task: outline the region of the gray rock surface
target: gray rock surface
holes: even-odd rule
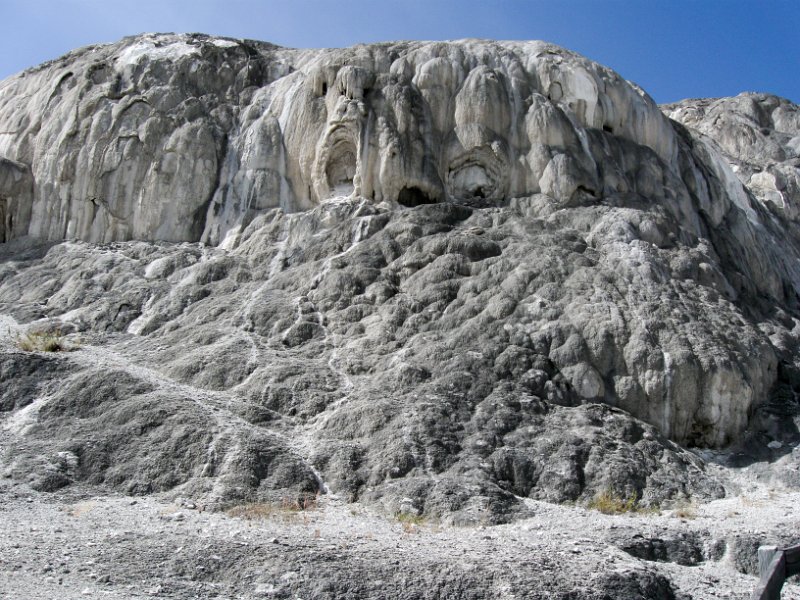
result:
[[[781,218],[794,222],[798,221],[800,202],[800,181],[798,173],[800,162],[800,109],[789,100],[766,94],[744,93],[732,98],[686,100],[662,107],[669,117],[713,140],[717,149],[727,160],[738,177],[765,206]]]
[[[251,502],[302,502],[319,494],[366,504],[386,514],[435,520],[447,526],[504,523],[532,518],[536,501],[589,503],[604,492],[651,507],[705,501],[738,491],[712,463],[747,469],[762,482],[795,488],[800,482],[798,435],[800,242],[796,232],[798,107],[767,95],[679,103],[660,110],[642,90],[607,69],[566,50],[539,42],[398,43],[312,51],[197,35],[148,35],[84,49],[0,82],[0,476],[47,495],[86,485],[103,493],[182,495],[213,509]],[[715,555],[703,537],[653,533],[614,542],[639,559],[694,564]],[[603,572],[611,597],[675,597],[667,579]],[[46,354],[24,343],[51,334],[66,351]],[[442,596],[468,597],[451,587],[461,575],[443,581]]]
[[[518,497],[586,501],[607,488],[654,504],[673,498],[718,496],[723,489],[705,474],[701,461],[623,410],[583,397],[561,370],[588,353],[572,327],[566,335],[557,320],[546,329],[533,320],[544,301],[536,291],[544,287],[554,308],[582,303],[581,296],[548,275],[522,274],[532,282],[522,288],[518,266],[526,254],[560,265],[560,279],[590,267],[613,275],[591,261],[577,236],[515,215],[509,208],[476,210],[448,203],[401,211],[380,211],[364,201],[349,201],[289,215],[279,211],[253,220],[233,249],[131,242],[105,246],[73,242],[22,249],[24,241],[5,244],[14,259],[3,261],[0,303],[15,320],[68,331],[78,349],[48,356],[20,351],[9,334],[3,359],[10,379],[16,380],[33,360],[36,373],[8,395],[10,431],[31,446],[9,454],[11,476],[46,477],[56,466],[41,463],[43,455],[76,454],[83,469],[63,475],[139,494],[185,486],[217,503],[326,489],[400,511],[404,502],[417,511],[458,522],[503,521],[522,515]],[[267,477],[271,459],[281,466],[281,477]]]
[[[116,44],[88,47],[4,81],[0,94],[0,156],[31,166],[35,183],[30,222],[17,217],[10,236],[33,235],[50,239],[71,237],[100,242],[144,239],[221,242],[255,214],[277,206],[289,211],[308,208],[333,195],[352,195],[404,205],[472,198],[496,202],[541,192],[566,205],[598,198],[609,190],[625,192],[658,189],[665,173],[658,163],[641,169],[632,155],[620,164],[619,144],[591,137],[591,130],[608,131],[621,143],[630,142],[668,165],[674,165],[681,149],[671,127],[652,101],[613,72],[561,48],[543,43],[482,42],[378,44],[339,50],[304,51],[285,49],[264,43],[202,36],[149,35],[126,39]],[[614,163],[599,179],[597,161]]]
[[[800,136],[800,108],[788,100],[767,94],[744,93],[732,98],[686,100],[662,107],[666,115],[689,128],[693,137],[700,140],[730,166],[731,170],[766,210],[770,221],[780,224],[783,238],[782,246],[790,257],[798,241],[797,208],[800,204]],[[785,318],[782,307],[773,311],[779,318],[779,323],[764,329],[781,358],[778,369],[778,378],[767,401],[760,403],[753,415],[748,433],[739,445],[746,455],[724,459],[733,464],[747,464],[755,457],[762,462],[754,466],[764,480],[794,486],[799,483],[798,468],[791,452],[800,440],[798,429],[800,406],[798,402],[798,355],[794,336],[795,322],[793,317]],[[794,313],[788,309],[786,316]]]

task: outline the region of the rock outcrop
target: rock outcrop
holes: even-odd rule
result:
[[[713,141],[716,149],[725,159],[742,182],[764,205],[781,218],[796,223],[800,214],[800,113],[797,106],[787,100],[766,94],[745,93],[733,98],[687,100],[663,107],[667,115]]]
[[[724,448],[743,439],[795,442],[800,243],[793,227],[798,107],[768,96],[669,107],[670,121],[644,92],[604,67],[550,44],[475,41],[383,44],[336,50],[290,50],[259,42],[173,35],[143,36],[76,52],[0,83],[0,209],[4,222],[0,267],[0,311],[21,324],[81,335],[84,348],[53,360],[7,348],[0,371],[3,425],[17,440],[5,463],[13,477],[30,477],[42,489],[84,480],[137,493],[180,488],[221,501],[325,490],[386,505],[389,510],[448,515],[454,521],[513,519],[525,513],[523,497],[585,501],[607,489],[651,503],[723,493],[699,459],[679,445]],[[743,105],[736,130],[712,124],[727,101]]]

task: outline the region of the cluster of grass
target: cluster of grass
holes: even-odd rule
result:
[[[658,512],[658,508],[643,507],[639,502],[638,494],[635,492],[627,497],[619,495],[610,490],[605,490],[597,495],[588,503],[587,507],[594,510],[607,514],[644,513],[649,513]]]
[[[264,503],[249,503],[235,506],[226,510],[226,514],[232,517],[239,518],[246,520],[264,520],[272,518],[278,513],[278,509],[274,504]]]
[[[16,345],[22,350],[28,352],[57,352],[66,351],[68,347],[60,330],[50,332],[46,331],[35,331],[16,336]]]
[[[407,523],[413,525],[419,525],[424,524],[425,520],[424,516],[410,513],[406,513],[398,512],[394,517],[401,523]]]
[[[301,513],[316,510],[319,505],[318,495],[304,494],[295,498],[284,498],[279,502],[266,502],[248,503],[234,506],[226,510],[226,514],[233,517],[251,521],[275,519],[290,520]]]

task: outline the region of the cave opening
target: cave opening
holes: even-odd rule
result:
[[[414,207],[426,204],[432,204],[436,203],[436,200],[432,198],[426,193],[417,187],[412,186],[402,188],[398,195],[397,202],[402,205],[408,207]]]
[[[613,129],[611,126],[607,125],[603,125],[602,127],[603,131],[614,134],[613,133]]]
[[[326,175],[331,192],[331,196],[350,196],[354,191],[354,179],[356,171],[356,150],[353,144],[347,143],[342,144],[338,144],[330,159],[327,164],[326,171]]]
[[[451,171],[448,178],[450,195],[455,198],[469,200],[469,199],[484,200],[491,198],[494,194],[495,185],[492,177],[482,165],[478,164],[470,164]]]

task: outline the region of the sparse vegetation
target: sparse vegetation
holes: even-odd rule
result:
[[[404,522],[402,525],[403,532],[407,534],[411,534],[416,533],[419,529],[419,525],[414,524],[412,523]]]
[[[259,503],[250,503],[234,506],[225,511],[229,516],[250,521],[274,519],[291,520],[300,513],[317,510],[319,502],[318,495],[310,494],[304,494],[296,498],[283,498],[280,502],[274,503],[265,502]]]
[[[399,512],[394,514],[396,519],[401,525],[404,533],[416,533],[419,529],[426,521],[425,516],[411,513]]]
[[[740,496],[740,501],[742,506],[752,508],[761,507],[764,505],[764,501],[744,495]]]
[[[640,506],[637,492],[635,492],[628,497],[624,497],[615,493],[612,490],[608,489],[596,495],[588,504],[587,507],[605,514],[617,514],[641,512],[647,512],[650,510]]]
[[[287,510],[297,511],[316,510],[319,506],[319,493],[315,494],[303,494],[292,500],[284,498],[280,504]]]
[[[278,510],[274,504],[264,503],[249,503],[247,504],[234,506],[225,511],[228,516],[249,520],[264,520],[272,518],[277,514]]]
[[[53,331],[34,331],[17,335],[16,340],[17,347],[26,352],[61,352],[69,349],[60,330]]]
[[[415,525],[420,525],[424,523],[425,519],[423,515],[419,515],[411,513],[398,512],[395,516],[398,521],[402,523],[407,523]]]

